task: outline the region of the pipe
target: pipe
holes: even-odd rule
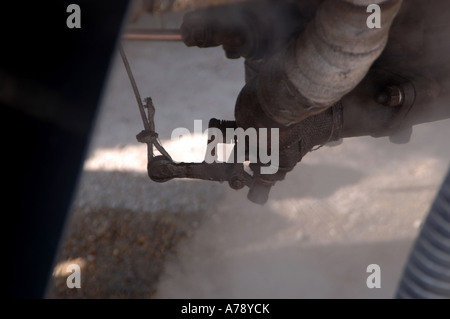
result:
[[[396,298],[450,298],[450,169],[434,202],[411,252],[405,268],[396,294]]]
[[[179,29],[169,30],[163,30],[141,29],[131,29],[133,30],[128,30],[122,35],[122,39],[124,40],[153,41],[182,41],[181,33]]]
[[[260,104],[266,115],[279,123],[287,126],[291,124],[300,122],[310,116],[321,112],[336,103],[346,94],[355,88],[364,77],[373,63],[379,56],[385,48],[388,38],[389,30],[402,4],[402,0],[373,1],[361,0],[325,0],[320,6],[314,18],[308,25],[306,29],[283,50],[273,56],[261,69],[260,73],[256,78],[256,93]],[[381,11],[381,28],[369,29],[366,23],[368,16],[367,9],[368,3],[379,4]]]
[[[197,9],[210,7],[224,5],[228,5],[233,4],[250,1],[251,0],[173,0],[169,1],[165,0],[141,0],[145,6],[146,10],[152,14],[163,12],[181,11],[191,9]],[[257,1],[253,0],[251,1]]]

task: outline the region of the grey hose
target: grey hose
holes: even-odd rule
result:
[[[411,252],[397,291],[396,298],[450,298],[450,171],[449,171],[434,202]]]
[[[259,102],[267,115],[281,124],[287,125],[298,122],[329,107],[338,101],[346,94],[356,87],[366,74],[373,63],[383,51],[387,42],[390,28],[402,4],[402,0],[325,0],[320,6],[315,17],[308,25],[305,31],[290,43],[288,47],[275,55],[262,68],[257,80],[257,94]],[[370,13],[366,12],[369,4],[378,4],[381,9],[381,28],[369,28],[366,23]]]

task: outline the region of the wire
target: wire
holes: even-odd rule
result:
[[[145,130],[152,131],[152,130],[148,121],[142,101],[133,75],[128,61],[122,46],[119,43],[119,51],[129,78],[131,84],[138,104],[140,113],[143,123]]]
[[[146,137],[151,139],[146,141],[148,148],[148,162],[150,162],[153,157],[153,145],[164,156],[171,161],[173,161],[171,157],[161,144],[155,131],[154,116],[155,112],[155,108],[152,99],[148,97],[145,101],[148,112],[148,118],[147,118],[144,105],[143,105],[141,97],[139,93],[137,85],[127,58],[122,46],[119,43],[119,51],[122,59],[135,95],[139,108],[140,113],[144,126],[144,130]]]

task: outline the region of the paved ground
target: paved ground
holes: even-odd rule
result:
[[[225,184],[183,180],[159,184],[151,182],[146,175],[146,148],[136,142],[135,136],[142,128],[135,100],[121,61],[117,55],[114,62],[89,154],[73,208],[72,221],[68,224],[66,240],[62,246],[55,271],[55,283],[49,290],[49,297],[261,298],[390,298],[393,294],[411,244],[449,165],[450,149],[447,145],[450,134],[450,120],[416,126],[410,143],[405,145],[393,145],[385,138],[376,139],[367,137],[346,139],[340,146],[323,148],[307,155],[286,180],[274,187],[268,203],[263,207],[247,202],[245,190],[233,191]],[[201,160],[204,141],[198,136],[178,141],[170,141],[171,131],[179,126],[193,130],[193,119],[202,119],[206,125],[209,118],[233,119],[234,100],[244,83],[243,61],[226,60],[220,48],[208,49],[187,48],[181,43],[125,43],[124,45],[142,95],[152,97],[156,106],[156,128],[166,149],[178,160]],[[81,263],[83,288],[74,292],[66,288],[64,266],[72,262]],[[366,267],[373,263],[381,265],[381,289],[367,289],[366,284]]]

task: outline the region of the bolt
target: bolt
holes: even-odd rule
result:
[[[387,106],[393,107],[402,105],[404,100],[404,95],[402,90],[401,87],[397,86],[387,86],[383,91],[376,96],[376,99],[377,103]]]
[[[229,182],[230,187],[235,190],[242,189],[245,185],[244,181],[238,177],[232,177]]]

